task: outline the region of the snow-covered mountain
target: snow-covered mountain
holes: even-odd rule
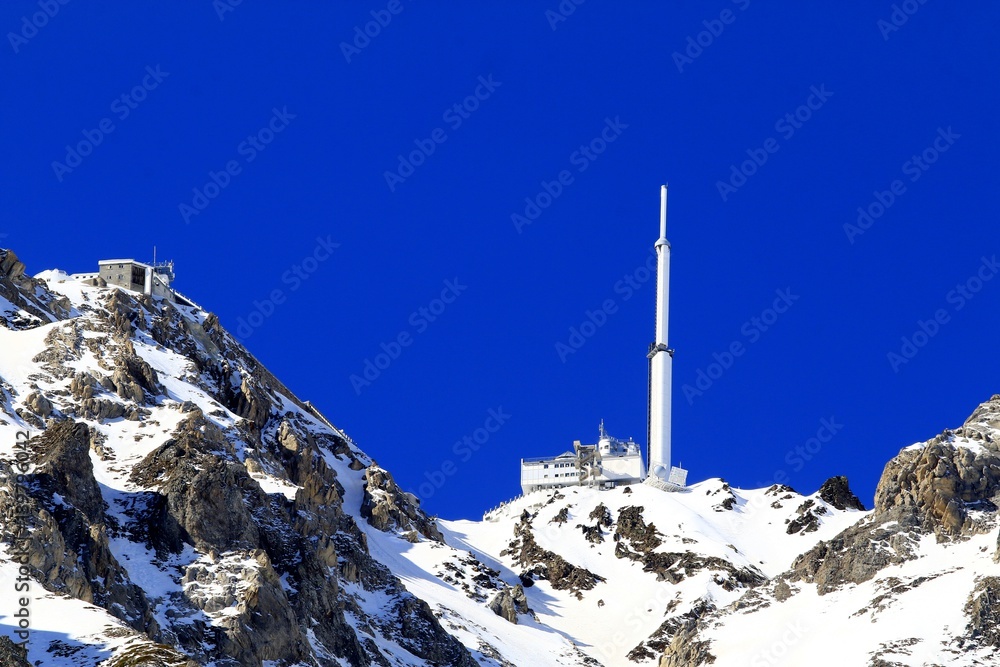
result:
[[[1000,487],[1000,395],[980,407],[964,427],[907,449],[886,466],[873,511],[865,511],[843,478],[833,478],[808,497],[782,486],[742,491],[714,478],[675,494],[640,485],[604,491],[580,487],[532,494],[509,502],[480,521],[434,521],[354,442],[266,370],[209,313],[113,287],[85,284],[55,270],[30,278],[12,252],[0,252],[0,665],[216,665],[401,665],[858,665],[989,664],[999,640],[1000,570],[995,517]]]

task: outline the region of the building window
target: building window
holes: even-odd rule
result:
[[[131,283],[138,285],[145,285],[145,276],[146,272],[144,268],[135,266],[133,266],[131,270]]]

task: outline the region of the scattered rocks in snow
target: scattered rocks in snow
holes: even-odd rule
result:
[[[820,525],[820,521],[819,517],[827,513],[826,507],[817,504],[813,499],[806,499],[796,510],[798,517],[794,519],[787,521],[788,525],[786,530],[787,534],[795,534],[800,532],[807,533],[817,531]]]
[[[582,598],[582,591],[591,590],[599,583],[605,581],[604,578],[586,569],[567,562],[564,558],[553,552],[542,548],[537,543],[531,529],[531,515],[525,510],[514,530],[515,538],[500,555],[511,555],[519,565],[525,569],[519,576],[524,586],[532,586],[533,578],[546,579],[555,590],[567,590]]]

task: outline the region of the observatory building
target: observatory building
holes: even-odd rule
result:
[[[601,422],[598,443],[593,445],[584,445],[578,440],[573,443],[573,449],[557,456],[521,459],[521,485],[523,494],[538,490],[580,485],[610,488],[614,486],[641,482],[647,476],[639,444],[632,440],[622,441],[608,435]]]
[[[110,285],[116,285],[134,291],[173,300],[174,296],[170,286],[174,279],[173,262],[152,265],[130,259],[111,259],[99,261],[99,277],[103,279]]]
[[[598,444],[584,445],[575,440],[572,450],[554,457],[521,459],[521,491],[526,494],[537,490],[582,485],[604,488],[643,482],[666,491],[682,490],[686,483],[687,470],[671,466],[671,402],[673,349],[668,346],[670,245],[666,237],[667,207],[667,185],[661,188],[659,236],[655,244],[657,261],[656,302],[654,341],[650,345],[647,356],[649,373],[647,405],[647,449],[648,471],[643,461],[639,445],[632,440],[622,441],[609,436],[601,422]]]
[[[78,273],[67,276],[71,279],[84,282],[91,285],[102,286],[114,285],[131,291],[162,299],[185,306],[197,307],[194,302],[178,293],[172,286],[175,277],[173,261],[145,263],[131,259],[109,259],[98,261],[98,271],[94,273]]]

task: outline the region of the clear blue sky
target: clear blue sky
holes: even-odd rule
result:
[[[999,7],[994,3],[901,3],[828,3],[611,3],[585,2],[557,20],[558,3],[313,3],[243,2],[220,16],[220,3],[200,2],[93,5],[45,3],[5,1],[0,15],[4,150],[0,232],[33,272],[55,267],[84,272],[111,255],[175,260],[179,287],[237,332],[242,317],[247,347],[303,398],[310,399],[413,492],[444,467],[443,484],[424,486],[425,506],[444,517],[471,517],[518,492],[518,458],[562,452],[576,439],[594,441],[601,418],[613,434],[645,440],[647,349],[653,330],[653,283],[638,280],[657,232],[658,187],[669,180],[673,256],[671,340],[675,356],[674,453],[695,480],[719,476],[746,488],[782,480],[807,493],[831,475],[845,474],[869,505],[882,467],[900,448],[958,425],[977,404],[1000,390],[996,345],[1000,282],[982,262],[1000,251],[997,192]],[[561,359],[555,347],[609,300],[612,311],[579,349]],[[408,343],[369,386],[351,382],[372,360],[402,334]],[[510,415],[477,451],[454,445],[486,424],[491,409]],[[937,314],[942,322],[894,367],[888,356]],[[788,311],[771,318],[777,290],[790,290]],[[810,443],[825,419],[835,422],[833,439]],[[725,368],[709,366],[734,345],[743,352]],[[270,317],[252,315],[276,291],[279,301]],[[877,213],[884,211],[854,231],[859,206]],[[716,376],[694,395],[700,371]]]

